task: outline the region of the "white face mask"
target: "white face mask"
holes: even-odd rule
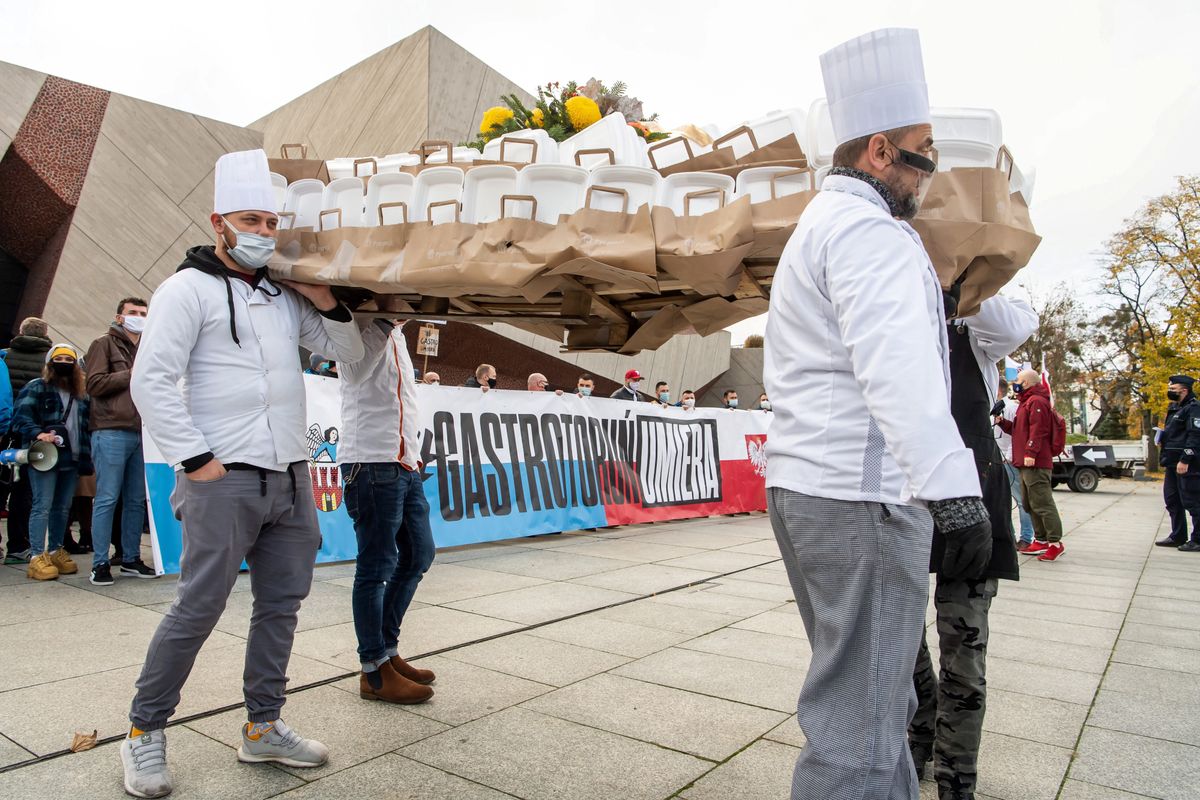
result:
[[[685,408],[693,408],[695,405],[695,398],[687,398],[682,401],[682,406]]]
[[[124,316],[122,326],[127,332],[135,334],[141,334],[144,330],[146,321],[146,317],[136,316]]]
[[[761,409],[769,411],[771,410],[771,402],[768,400],[762,400],[760,404]]]
[[[638,391],[640,387],[641,383],[640,381],[631,381],[629,384],[629,388],[633,391]]]
[[[431,385],[439,385],[441,381],[437,380],[433,380],[428,383]]]

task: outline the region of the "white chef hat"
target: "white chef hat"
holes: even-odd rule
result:
[[[889,28],[871,32],[841,44],[819,56],[832,123],[838,145],[863,136],[916,124],[931,122],[918,30],[913,29]]]
[[[215,169],[214,211],[219,214],[251,210],[277,214],[278,210],[275,190],[271,182],[267,157],[262,149],[226,153],[218,159]]]

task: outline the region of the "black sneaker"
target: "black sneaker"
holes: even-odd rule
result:
[[[114,584],[114,580],[112,576],[109,564],[103,564],[92,568],[89,582],[94,585],[105,586],[109,586]]]
[[[1178,547],[1179,552],[1200,552],[1200,541],[1190,541]]]
[[[158,577],[154,570],[139,559],[132,562],[123,563],[120,569],[121,574],[126,575],[131,575],[140,578],[149,579],[153,579]]]

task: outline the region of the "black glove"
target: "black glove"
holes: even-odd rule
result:
[[[1003,415],[1006,406],[1005,401],[1002,399],[996,402],[990,411],[990,417],[999,417]]]
[[[992,532],[988,511],[979,497],[965,497],[929,502],[928,506],[935,525],[945,538],[945,549],[939,574],[946,578],[956,580],[974,580],[982,577],[988,565],[992,551]]]

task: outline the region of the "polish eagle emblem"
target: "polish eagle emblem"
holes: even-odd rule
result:
[[[767,438],[765,434],[751,434],[745,436],[748,459],[752,466],[756,475],[761,477],[765,477],[767,464],[766,443]]]

